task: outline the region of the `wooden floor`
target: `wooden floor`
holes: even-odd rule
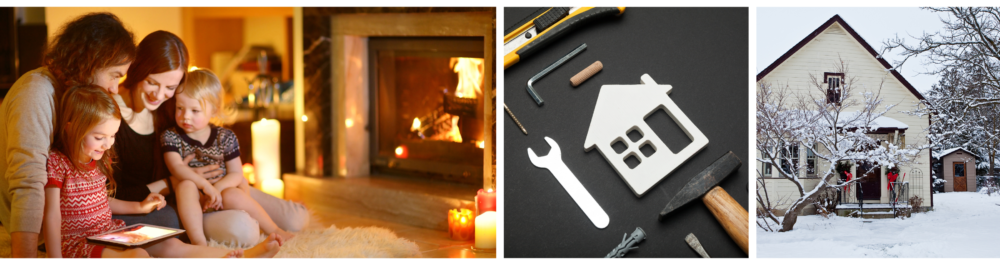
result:
[[[496,258],[496,253],[478,253],[471,250],[474,241],[458,241],[450,239],[447,232],[394,222],[385,221],[377,219],[368,218],[361,215],[342,211],[324,210],[330,209],[330,205],[323,205],[326,200],[318,199],[300,200],[313,211],[322,227],[333,225],[340,227],[367,227],[371,226],[382,227],[394,231],[398,236],[416,242],[424,258]],[[311,185],[337,183],[343,185],[344,179],[320,178],[311,178],[307,179],[302,177],[285,175],[286,192],[291,192],[288,188],[307,182]],[[297,194],[288,197],[307,198],[322,198],[314,194]],[[317,192],[310,189],[295,189],[294,193]],[[442,218],[446,218],[446,212],[441,212]],[[316,183],[317,180],[324,183]]]

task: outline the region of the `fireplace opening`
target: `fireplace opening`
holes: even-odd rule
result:
[[[371,130],[371,158],[372,172],[446,180],[455,182],[482,185],[483,181],[482,167],[484,140],[483,130],[484,44],[482,37],[371,37],[368,44],[369,48],[371,117],[374,117]]]

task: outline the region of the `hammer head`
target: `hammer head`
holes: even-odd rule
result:
[[[724,179],[741,166],[742,162],[737,156],[730,151],[725,154],[699,173],[686,184],[679,193],[672,198],[661,212],[658,219],[662,220],[669,213],[703,196],[712,188],[716,186]]]

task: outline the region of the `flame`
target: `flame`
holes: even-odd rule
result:
[[[484,141],[477,141],[477,145],[480,149],[484,149]]]
[[[420,118],[414,118],[413,124],[412,125],[410,131],[416,131],[420,129],[421,127],[421,123],[419,119]]]
[[[445,138],[447,140],[454,141],[452,142],[462,143],[463,140],[460,132],[458,122],[460,117],[458,116],[452,116],[452,120],[451,118],[452,124],[451,129],[446,133]]]
[[[462,98],[477,98],[477,94],[482,94],[482,90],[481,86],[483,79],[483,71],[484,59],[476,58],[452,57],[450,63],[453,68],[455,73],[459,75],[458,85],[455,92],[455,96]]]

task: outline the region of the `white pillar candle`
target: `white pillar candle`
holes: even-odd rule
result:
[[[492,211],[488,211],[475,218],[475,248],[480,249],[496,249],[496,212]]]
[[[255,169],[255,177],[260,181],[271,179],[280,179],[280,123],[276,120],[263,119],[252,123],[251,127],[252,135],[252,151],[253,165]]]
[[[262,183],[261,187],[264,192],[273,196],[283,199],[284,189],[284,185],[282,180],[278,179],[265,179]]]

